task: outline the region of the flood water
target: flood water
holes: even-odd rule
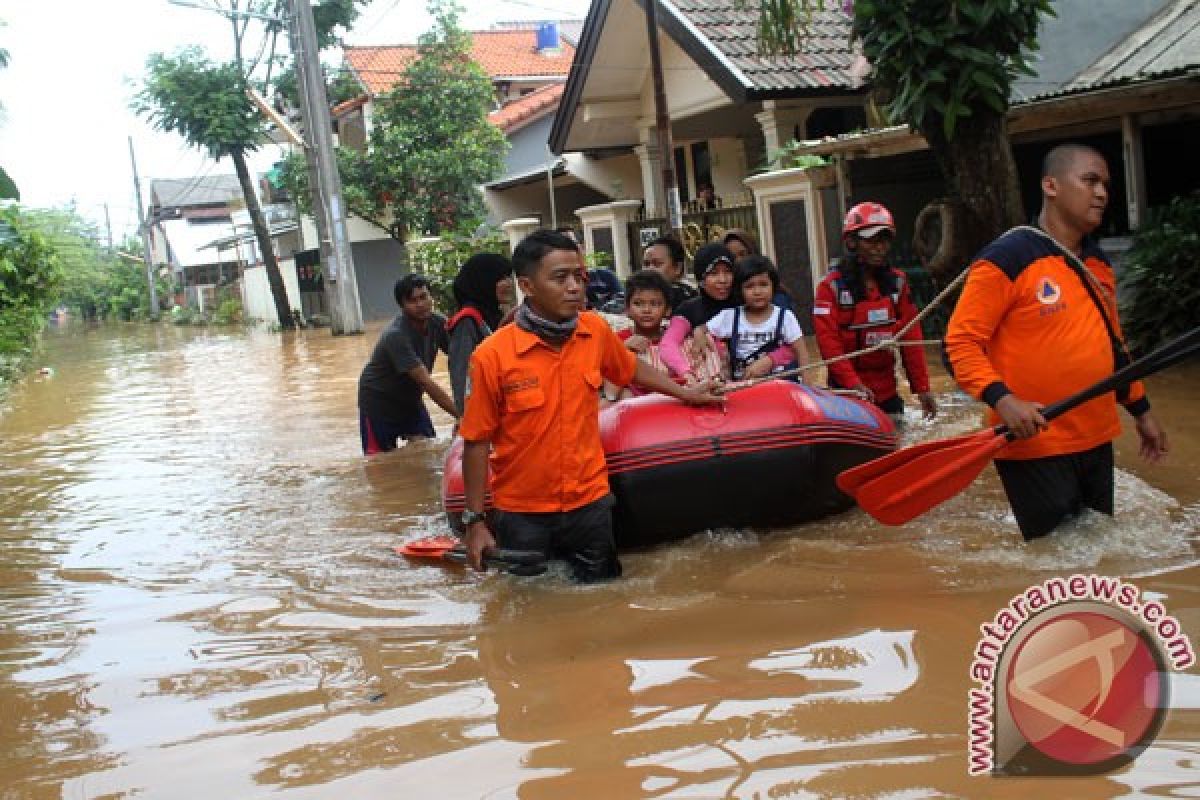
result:
[[[1050,540],[1023,546],[991,469],[966,493],[901,529],[883,529],[857,510],[822,522],[771,533],[723,530],[624,558],[627,578],[601,587],[577,588],[555,575],[520,579],[403,562],[390,549],[408,537],[445,530],[437,503],[446,417],[436,417],[444,436],[366,462],[359,447],[354,387],[380,326],[361,337],[332,338],[326,330],[276,334],[133,327],[50,331],[43,362],[53,374],[30,377],[0,415],[0,798],[176,798],[249,797],[556,798],[1031,797],[1200,796],[1200,678],[1196,669],[1172,675],[1172,709],[1157,739],[1136,761],[1106,776],[1064,779],[970,777],[967,773],[967,672],[983,624],[1027,585],[1076,572],[1121,575],[1155,597],[1200,642],[1200,425],[1192,407],[1200,382],[1200,363],[1180,366],[1150,380],[1150,394],[1173,442],[1168,466],[1143,467],[1130,431],[1118,442],[1117,519],[1086,518]],[[943,416],[932,426],[910,417],[909,439],[946,436],[976,428],[979,410],[957,398],[942,378]]]

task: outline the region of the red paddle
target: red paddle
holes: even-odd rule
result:
[[[948,449],[964,444],[974,442],[990,441],[1000,429],[998,427],[973,432],[946,439],[921,442],[893,452],[842,472],[836,477],[836,484],[841,491],[853,497],[864,484],[876,478],[883,476],[923,455]]]
[[[838,479],[839,488],[853,495],[860,506],[879,521],[889,525],[901,525],[935,507],[966,488],[1012,437],[1003,425],[973,434],[913,446],[847,471],[859,473],[843,483],[841,475]],[[1103,380],[1061,401],[1043,409],[1042,415],[1048,421],[1096,397],[1183,360],[1200,350],[1200,326],[1155,351],[1129,364]],[[885,460],[890,462],[880,467],[872,466]]]
[[[438,560],[458,564],[466,564],[466,553],[462,542],[453,536],[432,536],[404,543],[393,548],[397,555],[412,559],[423,559]],[[546,570],[544,554],[536,551],[494,548],[484,551],[484,562],[489,566],[502,567],[515,574],[532,575],[540,574]]]

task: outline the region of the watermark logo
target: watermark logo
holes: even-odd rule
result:
[[[1137,587],[1113,577],[1077,575],[1051,579],[1026,589],[980,628],[982,635],[972,659],[971,678],[979,685],[969,690],[969,770],[970,774],[1049,775],[1096,774],[1112,770],[1134,759],[1153,740],[1163,722],[1169,703],[1168,670],[1184,670],[1196,661],[1189,639],[1159,601],[1145,598]]]

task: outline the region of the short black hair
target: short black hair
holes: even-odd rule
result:
[[[1092,154],[1104,159],[1103,154],[1092,146],[1077,142],[1067,142],[1056,146],[1046,153],[1043,159],[1041,167],[1041,177],[1044,178],[1048,176],[1061,177],[1066,169],[1068,169],[1078,155],[1085,154]]]
[[[409,273],[400,278],[394,285],[394,297],[397,305],[402,305],[404,301],[410,300],[413,294],[419,289],[424,288],[428,289],[429,283],[425,276],[415,273]]]
[[[518,243],[513,252],[512,262],[515,273],[519,276],[529,277],[548,253],[557,250],[579,253],[580,249],[576,242],[561,232],[544,229],[540,229],[528,235]]]
[[[734,279],[735,291],[739,293],[743,284],[752,277],[765,273],[771,281],[773,292],[778,291],[780,283],[780,276],[777,268],[768,257],[760,255],[748,255],[738,261],[734,269]]]
[[[625,282],[625,296],[627,305],[632,300],[636,291],[656,291],[661,293],[665,304],[670,308],[671,289],[670,285],[664,276],[656,270],[641,270],[632,274]]]
[[[656,246],[662,246],[666,249],[671,260],[675,265],[679,266],[681,270],[686,268],[686,250],[680,241],[672,236],[661,236],[656,238],[647,244],[645,249]]]

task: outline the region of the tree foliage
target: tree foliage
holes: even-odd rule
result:
[[[1027,56],[1037,48],[1037,35],[1042,15],[1053,13],[1050,0],[957,0],[951,3],[895,2],[891,0],[856,0],[853,7],[854,19],[853,33],[872,67],[872,84],[890,94],[889,112],[923,132],[939,129],[947,141],[953,139],[959,121],[982,109],[1003,115],[1008,109],[1013,81],[1022,74],[1033,75]]]
[[[30,216],[14,205],[0,209],[0,385],[10,380],[32,351],[47,314],[53,306],[63,279],[63,268],[58,254]]]
[[[1,165],[0,168],[0,199],[10,199],[19,200],[20,196],[19,191],[15,183]],[[9,62],[9,54],[7,49],[0,47],[0,69],[7,67]],[[0,101],[0,122],[3,121],[5,112],[3,103]],[[4,27],[4,22],[0,19],[0,28]]]
[[[156,53],[147,60],[144,88],[134,98],[133,109],[152,123],[157,130],[179,134],[191,145],[206,151],[211,158],[218,159],[240,152],[254,152],[266,141],[264,119],[245,94],[247,82],[235,63],[218,64],[211,61],[200,48],[192,47],[172,56]]]
[[[376,99],[367,153],[342,149],[337,158],[347,206],[352,213],[376,224],[401,242],[410,237],[474,227],[485,217],[479,186],[501,174],[508,140],[486,119],[496,100],[489,77],[471,59],[471,35],[458,25],[459,9],[455,2],[431,0],[428,9],[436,24],[418,40],[418,55],[392,91]],[[294,197],[303,198],[307,193],[307,174],[302,161],[294,158],[285,168],[285,182]]]
[[[1149,219],[1134,232],[1132,248],[1123,257],[1121,284],[1125,299],[1121,314],[1125,334],[1140,350],[1149,350],[1188,331],[1196,324],[1196,310],[1200,305],[1200,270],[1196,269],[1195,256],[1200,250],[1200,192],[1176,198],[1167,205],[1152,211]]]

